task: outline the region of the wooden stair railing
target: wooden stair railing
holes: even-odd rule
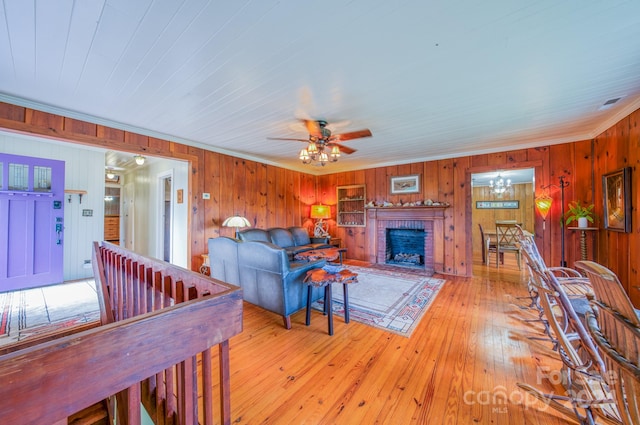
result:
[[[98,292],[104,308],[101,315],[102,326],[0,356],[0,423],[38,424],[43,423],[66,424],[69,416],[98,402],[118,394],[116,418],[119,424],[140,424],[141,401],[156,424],[213,424],[214,368],[211,361],[212,347],[218,344],[220,423],[230,424],[229,363],[229,338],[242,331],[242,292],[239,288],[163,262],[138,255],[117,246],[103,242],[101,246],[94,242],[93,264]]]

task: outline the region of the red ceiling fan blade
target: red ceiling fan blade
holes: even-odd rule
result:
[[[363,130],[346,133],[341,134],[333,135],[328,139],[331,141],[343,141],[361,138],[367,137],[371,137],[373,135],[369,129],[365,129]]]
[[[320,126],[318,122],[316,121],[308,120],[304,120],[307,130],[311,136],[314,136],[320,138],[322,137],[322,134]]]

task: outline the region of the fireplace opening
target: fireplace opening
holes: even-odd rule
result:
[[[386,231],[386,258],[385,262],[388,264],[410,267],[424,267],[425,245],[425,240],[426,232],[422,229],[396,229],[388,228]]]

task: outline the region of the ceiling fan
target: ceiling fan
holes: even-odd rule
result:
[[[316,162],[323,166],[328,162],[336,162],[342,153],[349,154],[356,152],[356,150],[343,145],[342,142],[359,138],[370,137],[372,136],[371,130],[367,129],[347,133],[337,134],[332,134],[331,130],[327,127],[327,121],[321,120],[302,120],[304,123],[309,133],[308,139],[294,138],[267,138],[271,140],[291,140],[304,142],[308,143],[307,147],[301,150],[299,156],[303,163],[308,164]]]

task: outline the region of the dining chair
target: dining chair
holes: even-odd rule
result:
[[[484,232],[482,225],[478,223],[479,228],[482,242],[482,260],[483,264],[489,265],[489,254],[492,253],[497,254],[496,240],[491,239],[491,237]],[[504,255],[502,255],[501,261],[504,265]]]
[[[513,252],[516,256],[518,267],[521,270],[521,249],[519,244],[521,232],[521,228],[514,222],[496,221],[496,267],[499,267],[499,263],[498,258],[501,253]]]

